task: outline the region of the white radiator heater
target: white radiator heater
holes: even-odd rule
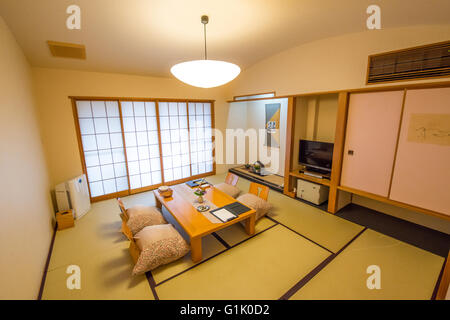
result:
[[[89,211],[91,207],[90,198],[88,187],[85,174],[62,183],[58,184],[55,188],[58,211],[63,211],[71,209],[74,215],[75,219],[79,219]]]

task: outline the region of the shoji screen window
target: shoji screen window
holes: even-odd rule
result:
[[[212,128],[212,124],[211,103],[189,103],[189,112],[190,154],[192,173],[193,176],[205,173],[213,172]]]
[[[159,142],[156,107],[155,102],[143,102],[121,101],[121,105],[125,143],[128,166],[130,189],[139,189],[154,186],[162,183],[161,165],[160,161]]]
[[[162,152],[164,172],[164,181],[168,182],[190,177],[191,175],[189,149],[189,141],[188,120],[186,103],[168,102],[159,102],[159,114],[161,133]]]
[[[117,101],[77,101],[76,104],[84,158],[91,196],[93,198],[128,190],[128,182],[124,151],[120,118],[119,106]]]

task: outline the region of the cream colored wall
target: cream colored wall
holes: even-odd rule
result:
[[[336,124],[338,105],[338,95],[326,95],[318,97],[318,108],[316,140],[323,142],[329,142],[334,143],[335,137]]]
[[[315,98],[310,98],[306,99],[304,109],[305,107],[306,116],[304,119],[300,118],[300,123],[304,125],[305,127],[305,135],[303,139],[311,140],[315,140],[316,138],[317,130],[316,121],[317,123],[318,107],[317,99],[314,97]],[[298,109],[295,111],[299,111]],[[300,111],[300,113],[304,113],[302,112]]]
[[[279,148],[274,148],[272,147],[268,148],[264,146],[262,151],[265,154],[270,155],[273,151],[279,163],[270,171],[279,175],[284,176],[285,153],[286,147],[286,134],[287,112],[288,99],[270,99],[272,100],[250,101],[248,102],[247,113],[247,129],[251,128],[256,130],[265,129],[266,123],[265,105],[267,104],[280,103],[280,144]],[[263,141],[258,143],[264,143]]]
[[[328,95],[296,97],[295,114],[294,141],[292,159],[292,167],[295,172],[300,166],[298,162],[299,146],[299,140],[302,139],[334,143],[335,135],[336,121],[338,105],[338,94],[326,94]]]
[[[284,95],[357,88],[365,87],[365,83],[368,55],[420,45],[442,41],[450,40],[450,24],[438,26],[421,26],[390,29],[375,30],[358,33],[348,34],[307,43],[279,53],[261,61],[244,71],[231,85],[229,89],[229,99],[233,96],[254,93],[276,91],[278,96]]]
[[[265,129],[265,104],[272,103],[280,103],[280,148],[263,149],[264,153],[270,155],[273,151],[278,154],[277,158],[279,162],[278,166],[273,168],[275,174],[284,176],[284,169],[286,144],[285,146],[286,138],[287,108],[287,99],[273,99],[267,100],[229,103],[229,113],[227,127],[229,129],[243,129],[245,131],[249,129]],[[253,163],[257,159],[250,159],[250,154],[249,150],[250,144],[247,138],[245,149],[245,161],[238,161],[236,156],[237,154],[237,150],[241,147],[235,143],[235,160],[234,164],[228,164],[229,168],[240,164]],[[258,142],[257,154],[259,154],[259,144]],[[255,133],[259,136],[259,130]]]
[[[279,53],[261,61],[246,70],[227,88],[229,97],[245,94],[274,91],[279,95],[320,92],[365,87],[368,55],[410,47],[443,41],[450,39],[450,24],[445,25],[421,26],[376,30],[339,36],[307,43]],[[448,231],[449,221],[437,220],[430,216],[379,204],[376,209],[388,214],[397,215],[426,226],[436,229],[438,225]],[[433,80],[414,81],[409,83],[442,81],[444,79],[435,79]],[[359,204],[370,207],[369,201],[360,201]],[[294,143],[294,165],[298,153]]]
[[[1,206],[0,229],[0,299],[36,299],[38,294],[52,235],[52,213],[46,164],[39,130],[32,84],[31,70],[20,48],[3,20],[0,16],[0,86],[1,90],[0,103],[0,169],[1,184],[0,201]]]
[[[174,79],[129,75],[40,68],[33,68],[33,75],[34,79],[43,139],[48,160],[50,173],[50,181],[53,186],[58,183],[76,176],[82,173],[82,169],[71,103],[69,96],[125,97],[178,98],[192,98],[213,99],[217,100],[215,106],[215,124],[218,129],[225,130],[228,119],[228,105],[225,101],[224,89],[199,89],[184,84]],[[224,172],[227,166],[217,165],[217,172]]]

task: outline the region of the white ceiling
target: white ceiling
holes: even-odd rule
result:
[[[208,58],[233,62],[245,69],[259,60],[302,43],[336,35],[366,30],[366,9],[369,4],[377,4],[381,6],[382,28],[427,24],[450,24],[450,0],[445,0],[0,0],[0,13],[14,34],[30,62],[33,66],[163,76],[169,76],[170,67],[177,62],[203,58],[203,27],[200,21],[200,16],[207,13],[211,18],[207,27],[208,47]],[[86,44],[87,61],[51,57],[46,44],[47,40]],[[81,30],[68,30],[65,25],[67,5],[76,4],[81,7]]]

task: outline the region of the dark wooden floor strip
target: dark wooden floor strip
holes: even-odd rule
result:
[[[152,274],[150,270],[149,272],[146,273],[146,277],[150,286],[151,289],[154,296],[155,300],[159,300],[159,298],[157,294],[156,289],[155,290],[156,285]]]
[[[298,282],[281,297],[280,296],[279,300],[287,300],[299,290],[330,263],[333,260],[344,250],[355,240],[365,231],[368,229],[365,228],[361,231],[354,237],[343,247],[336,253],[333,253],[322,262]]]
[[[37,300],[42,300],[42,296],[45,284],[47,274],[50,261],[54,245],[57,229],[57,225],[55,224],[53,232],[52,240],[51,241],[47,258],[43,273],[43,274],[39,291],[38,295]]]
[[[220,242],[220,243],[224,245],[227,249],[230,248],[230,245],[216,233],[215,232],[211,234]]]
[[[378,232],[427,251],[446,258],[450,249],[450,235],[445,233],[392,216],[367,208],[354,204],[350,204],[336,213],[337,216],[358,224],[369,228]]]

